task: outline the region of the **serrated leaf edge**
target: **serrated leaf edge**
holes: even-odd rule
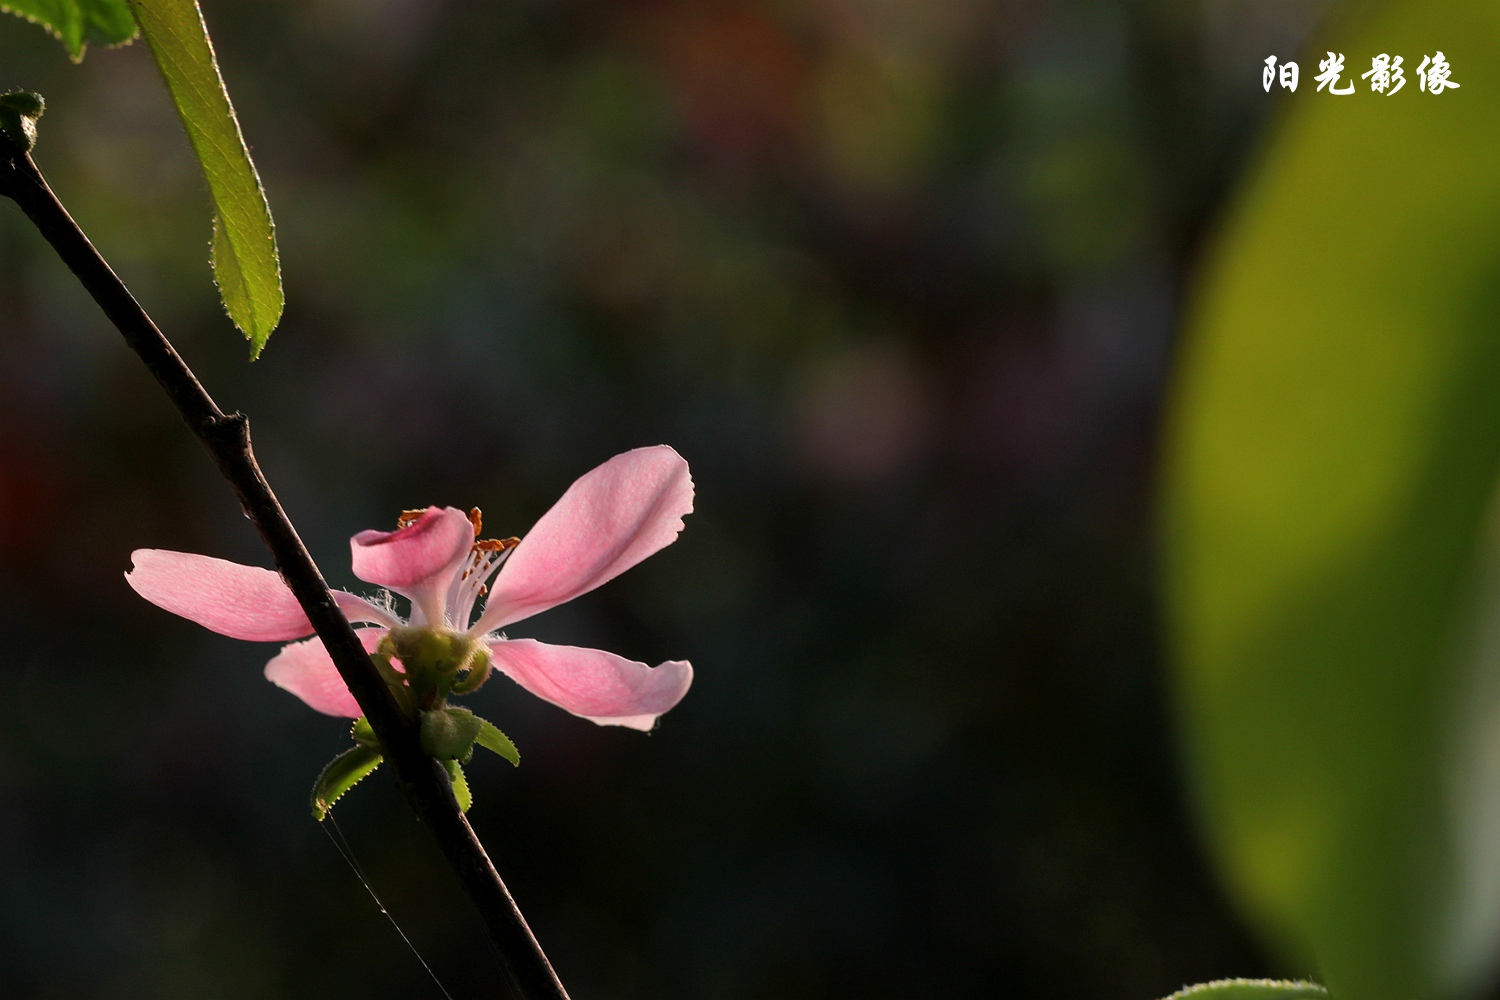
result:
[[[126,0],[162,77],[201,168],[213,206],[210,257],[211,273],[227,315],[249,343],[251,360],[257,360],[284,314],[285,295],[275,222],[263,184],[228,91],[201,5],[192,0],[198,35],[205,47],[215,97],[222,98],[223,106],[210,114],[224,113],[240,156],[226,154],[226,160],[243,160],[254,190],[252,195],[266,228],[264,237],[271,247],[272,300],[261,306],[251,288],[248,271],[241,263],[241,249],[228,234],[212,172],[198,140],[194,123],[185,112],[166,66],[180,53],[162,51],[142,24],[143,15],[171,31],[167,15],[151,6],[150,0]],[[221,259],[234,263],[236,292],[227,293],[220,266]],[[232,300],[244,302],[238,316]],[[205,98],[211,104],[217,103],[214,98]]]
[[[1296,991],[1300,994],[1321,997],[1328,996],[1326,988],[1314,982],[1302,980],[1283,980],[1235,978],[1208,982],[1184,987],[1163,1000],[1191,1000],[1191,998],[1201,996],[1210,990],[1243,987],[1255,987],[1289,992]]]
[[[448,759],[441,762],[447,772],[457,803],[462,813],[467,813],[472,805],[472,793],[469,787],[461,765],[457,760]]]
[[[90,44],[109,49],[122,48],[131,44],[140,37],[140,29],[138,24],[130,36],[118,42],[111,43],[92,41],[82,38],[75,53],[61,33],[50,23],[32,14],[4,3],[0,3],[0,12],[15,16],[38,26],[60,43],[68,53],[70,60],[75,63],[81,62]]]
[[[69,54],[70,59],[74,62],[80,62],[87,47],[88,42],[81,42],[76,52],[70,47],[66,39],[59,30],[49,22],[23,10],[18,9],[7,4],[0,3],[0,11],[20,18],[40,27],[59,42]]]
[[[516,766],[519,766],[520,760],[519,750],[506,734],[487,720],[476,716],[480,724],[480,733],[476,740],[477,745],[482,746]]]
[[[335,803],[346,793],[376,770],[383,761],[383,755],[372,749],[361,745],[352,748],[338,755],[323,768],[315,781],[310,802],[313,817],[320,822],[324,819]],[[320,797],[319,792],[329,771],[341,762],[355,755],[367,755],[371,758],[358,774],[329,798]]]

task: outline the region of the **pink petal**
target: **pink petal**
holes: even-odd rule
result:
[[[648,732],[658,716],[675,706],[687,692],[692,680],[692,666],[686,661],[667,661],[654,668],[604,651],[578,647],[550,645],[527,639],[489,642],[495,666],[532,694],[600,725],[620,725]]]
[[[474,541],[473,529],[465,513],[454,508],[429,507],[417,521],[392,533],[372,530],[359,533],[351,539],[353,571],[362,580],[386,587],[409,598],[422,613],[426,624],[444,625],[444,604],[451,579],[469,553]]]
[[[401,620],[393,613],[382,607],[373,604],[366,599],[344,591],[335,590],[331,592],[338,606],[350,623],[370,623],[389,628],[402,624]]]
[[[357,718],[364,714],[344,683],[321,640],[316,637],[288,645],[265,666],[265,675],[271,682],[295,695],[315,710],[334,716]],[[382,628],[361,628],[357,632],[367,652],[373,652],[386,630]]]
[[[143,598],[164,609],[226,636],[251,641],[282,641],[309,635],[313,630],[304,613],[280,576],[271,570],[238,564],[209,556],[154,549],[139,549],[132,553],[133,569],[124,575],[128,584]]]
[[[510,556],[495,581],[486,608],[470,632],[480,634],[516,622],[592,590],[674,542],[693,506],[693,483],[686,461],[669,446],[654,446],[621,453],[578,479],[536,524]]]
[[[314,630],[296,600],[279,575],[271,570],[243,565],[208,556],[142,548],[132,553],[133,569],[124,576],[136,593],[158,606],[226,636],[249,641],[284,641],[308,635]],[[370,622],[390,627],[400,623],[391,613],[358,596],[341,591],[333,591],[337,603],[350,622]]]

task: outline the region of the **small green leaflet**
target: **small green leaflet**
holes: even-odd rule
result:
[[[472,796],[461,766],[457,760],[448,759],[442,761],[444,767],[448,774],[460,812],[467,813],[472,803]]]
[[[420,739],[423,750],[432,756],[443,761],[468,760],[472,753],[472,747],[480,735],[481,721],[467,710],[456,708],[445,708],[420,713]]]
[[[213,272],[228,315],[250,342],[252,359],[258,356],[281,317],[284,301],[273,222],[265,195],[230,102],[198,4],[193,0],[129,0],[129,5],[164,78],[202,168],[215,206],[212,249]]]
[[[467,763],[476,743],[495,753],[515,765],[519,766],[519,752],[511,740],[500,730],[488,721],[476,716],[466,708],[453,706],[421,713],[421,740],[424,751],[441,760],[460,760]]]
[[[342,795],[379,766],[383,759],[379,752],[364,746],[356,746],[333,759],[324,769],[315,783],[310,802],[313,817],[321,823],[333,805]]]
[[[1231,979],[1212,982],[1184,988],[1165,1000],[1326,1000],[1328,994],[1324,988],[1310,982],[1242,979]]]
[[[114,45],[128,42],[137,35],[137,27],[125,0],[4,0],[0,5],[0,10],[15,14],[40,25],[60,40],[75,62],[82,58],[87,43]]]
[[[378,738],[375,734],[373,728],[365,716],[359,716],[351,726],[351,736],[357,744],[376,750],[380,749],[380,744]]]

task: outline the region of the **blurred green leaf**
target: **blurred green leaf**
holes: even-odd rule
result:
[[[1171,995],[1165,1000],[1310,1000],[1314,998],[1325,998],[1329,995],[1324,988],[1313,983],[1267,980],[1233,979],[1218,981],[1187,987]]]
[[[472,802],[471,793],[461,766],[457,760],[446,759],[441,762],[448,774],[460,811],[465,813],[470,809]]]
[[[1499,919],[1500,826],[1495,784],[1456,765],[1467,758],[1465,712],[1483,679],[1479,661],[1460,655],[1472,630],[1481,535],[1500,460],[1500,80],[1500,19],[1489,4],[1400,1],[1334,34],[1360,91],[1346,98],[1313,91],[1318,51],[1301,56],[1303,90],[1283,98],[1288,113],[1220,241],[1190,322],[1170,441],[1165,498],[1168,601],[1187,747],[1213,849],[1230,886],[1264,931],[1298,961],[1317,963],[1338,1000],[1412,1000],[1465,994],[1490,961]],[[1371,94],[1358,76],[1380,52],[1404,55],[1408,85],[1393,97]],[[1415,66],[1442,48],[1462,89],[1435,96],[1416,88]]]
[[[113,45],[127,42],[137,35],[137,27],[125,0],[5,0],[0,6],[0,10],[16,14],[42,26],[60,40],[75,62],[82,58],[87,43]]]
[[[281,317],[284,301],[273,221],[261,184],[235,117],[200,10],[195,0],[128,0],[175,103],[206,178],[215,207],[212,248],[213,269],[224,305],[231,319],[251,343],[251,358],[258,356]]]
[[[356,746],[335,758],[323,769],[315,783],[311,797],[311,808],[314,818],[321,822],[331,808],[341,796],[380,765],[384,757],[377,751],[363,746]]]

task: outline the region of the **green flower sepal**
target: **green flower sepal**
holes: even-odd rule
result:
[[[446,771],[461,810],[467,812],[473,800],[460,764],[469,762],[476,744],[490,750],[515,765],[519,765],[519,753],[512,741],[498,728],[464,708],[444,707],[419,713],[419,736],[423,750],[441,762]],[[311,797],[311,811],[315,820],[322,821],[341,796],[380,765],[383,760],[383,749],[367,719],[361,716],[352,724],[351,733],[355,746],[341,754],[325,767],[315,783]]]

